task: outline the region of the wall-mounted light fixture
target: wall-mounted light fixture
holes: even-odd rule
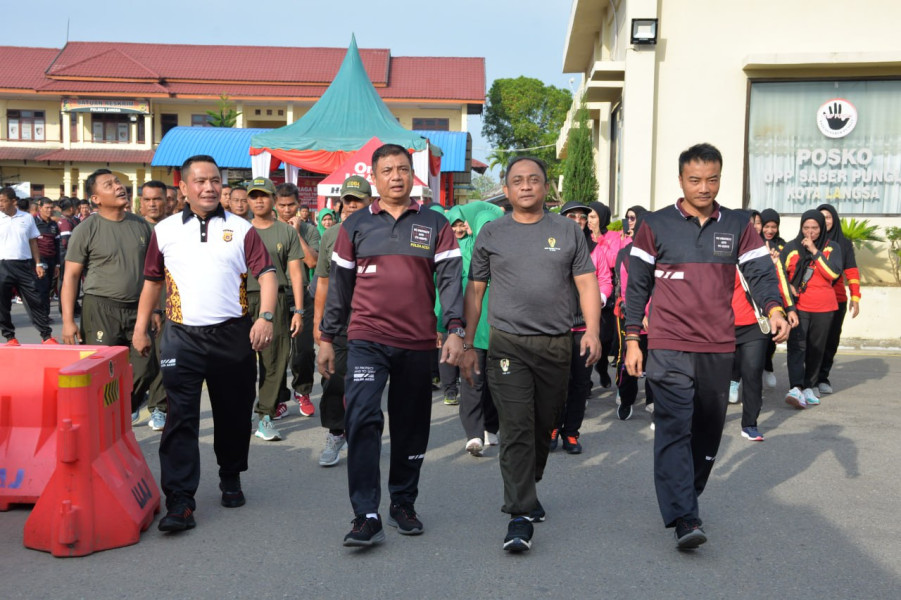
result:
[[[658,36],[658,19],[632,19],[631,36],[631,43],[635,45],[656,45]]]

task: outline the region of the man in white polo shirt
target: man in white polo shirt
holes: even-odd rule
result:
[[[45,344],[54,344],[58,342],[52,337],[49,314],[49,303],[43,301],[37,285],[38,278],[49,277],[45,272],[47,265],[41,263],[37,242],[39,235],[34,219],[26,212],[17,209],[17,194],[11,187],[0,188],[0,331],[7,340],[6,346],[20,346],[15,337],[15,330],[10,313],[13,287],[17,288],[25,303],[33,323],[40,333]]]
[[[167,513],[157,527],[162,531],[180,531],[194,527],[195,494],[200,480],[199,427],[201,386],[206,382],[213,411],[215,451],[218,463],[222,506],[232,508],[245,504],[239,475],[248,468],[249,437],[246,427],[252,416],[256,378],[255,353],[270,345],[278,282],[265,245],[248,221],[225,211],[220,205],[221,181],[218,167],[211,156],[199,155],[187,159],[181,169],[180,189],[188,201],[183,210],[156,225],[149,245],[144,270],[145,279],[133,339],[134,347],[144,353],[150,351],[150,320],[165,280],[167,294],[166,323],[161,342],[161,367],[169,404],[167,419],[160,442],[161,486],[166,496]],[[246,274],[249,270],[260,284],[260,315],[247,315]]]

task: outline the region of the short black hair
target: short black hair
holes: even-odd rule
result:
[[[211,163],[216,166],[218,171],[218,165],[213,157],[208,155],[194,155],[185,160],[180,169],[183,178],[186,173],[194,163],[201,162]]]
[[[94,194],[94,189],[96,181],[99,176],[108,174],[112,174],[112,170],[102,168],[96,170],[87,177],[85,184],[85,188],[86,196],[89,197]]]
[[[722,155],[718,149],[709,143],[701,143],[692,146],[680,154],[679,159],[679,175],[681,175],[685,165],[696,160],[705,163],[718,163],[722,168],[723,162]]]
[[[142,192],[144,188],[149,188],[158,189],[162,190],[163,195],[165,196],[167,191],[167,185],[159,180],[152,180],[144,183],[142,187]]]
[[[169,191],[169,190],[177,192],[178,190],[177,186],[171,185],[167,185],[167,191]]]
[[[24,198],[20,198],[15,201],[19,210],[23,211],[28,212],[30,207],[33,203],[33,199],[29,197]]]
[[[233,185],[235,186],[231,186],[232,191],[242,191],[246,192],[248,190],[242,185]]]
[[[299,188],[295,184],[288,182],[277,185],[275,196],[278,197],[293,197],[295,201],[299,201]]]
[[[413,166],[412,157],[409,151],[402,146],[395,144],[384,144],[375,150],[372,155],[371,164],[373,171],[381,158],[391,156],[402,155],[406,156],[411,167]]]
[[[36,202],[38,206],[50,205],[54,205],[54,201],[48,197],[44,196],[43,196],[36,199]]]
[[[61,212],[63,212],[74,208],[73,202],[70,198],[65,198],[59,201],[59,208]]]
[[[87,199],[81,199],[77,201],[77,206],[86,205],[87,205],[91,206],[91,202]]]
[[[18,200],[17,194],[13,188],[9,186],[4,187],[0,188],[0,195],[4,196],[7,200],[11,200],[16,201]]]
[[[546,164],[541,159],[530,156],[521,156],[513,158],[509,161],[506,168],[504,182],[508,184],[509,178],[509,174],[512,167],[519,162],[524,161],[530,161],[536,164],[540,169],[544,177],[545,182],[548,181]]]

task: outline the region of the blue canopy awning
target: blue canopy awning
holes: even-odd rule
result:
[[[152,166],[167,167],[180,167],[187,158],[199,154],[207,154],[213,157],[221,168],[251,169],[251,157],[249,153],[251,137],[268,129],[242,128],[186,127],[174,127],[163,137],[153,157]],[[429,139],[431,144],[441,148],[441,172],[466,172],[467,147],[471,143],[468,132],[442,131],[415,131],[413,132]]]
[[[206,154],[212,156],[221,168],[251,169],[250,140],[252,136],[270,130],[255,128],[244,128],[190,127],[183,126],[170,129],[160,142],[152,161],[152,166],[180,167],[187,158],[199,154]]]

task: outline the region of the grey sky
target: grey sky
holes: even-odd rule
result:
[[[62,47],[66,39],[66,23],[69,18],[69,39],[75,41],[123,41],[147,43],[174,43],[346,47],[354,33],[360,48],[388,48],[394,56],[480,56],[486,58],[486,92],[495,78],[525,75],[568,89],[570,76],[561,72],[563,48],[572,0],[458,0],[446,2],[399,0],[384,2],[352,0],[302,0],[268,3],[228,0],[209,2],[158,0],[147,3],[98,0],[86,5],[58,0],[34,0],[27,2],[10,2],[3,8],[4,22],[19,25],[5,28],[2,45]],[[469,128],[473,135],[474,157],[484,160],[490,149],[481,136],[481,119],[470,118]]]

